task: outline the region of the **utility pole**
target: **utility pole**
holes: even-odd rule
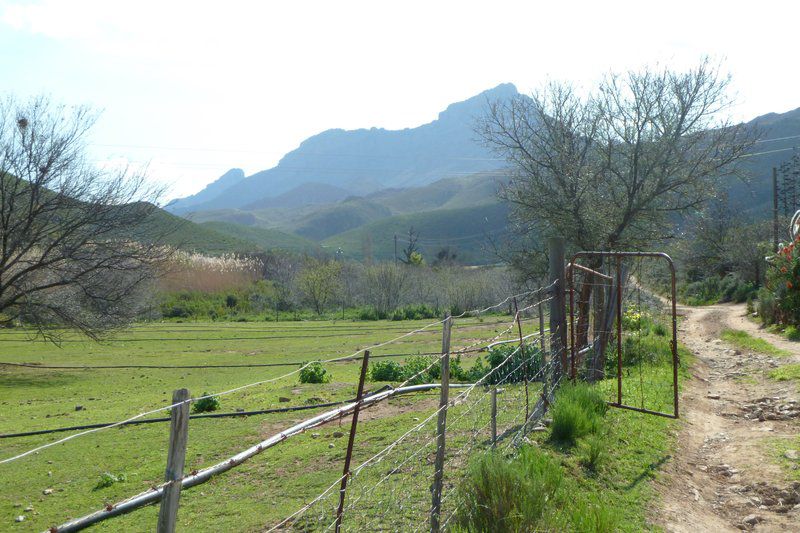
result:
[[[779,231],[778,212],[778,202],[777,171],[777,167],[772,167],[773,189],[773,248],[775,252],[778,252],[778,235]]]

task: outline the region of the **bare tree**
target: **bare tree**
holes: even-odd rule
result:
[[[419,232],[415,232],[413,226],[409,228],[408,237],[408,246],[403,249],[404,258],[400,258],[402,262],[408,265],[421,265],[424,259],[419,251],[419,247],[417,242],[419,237]]]
[[[727,95],[729,80],[706,60],[688,72],[652,69],[605,77],[591,94],[582,97],[572,85],[554,83],[532,95],[492,103],[478,129],[484,140],[510,163],[513,177],[500,193],[510,204],[515,225],[539,236],[556,234],[566,237],[573,249],[594,250],[640,249],[672,236],[671,216],[697,208],[714,195],[718,179],[738,172],[737,164],[754,140],[754,133],[724,117],[732,102]],[[594,280],[588,275],[578,294],[578,342],[582,347],[587,342],[589,303]],[[597,269],[602,265],[598,261],[588,266]]]
[[[409,275],[407,267],[391,263],[379,263],[365,268],[365,286],[366,300],[379,314],[384,315],[396,309],[400,304]]]
[[[296,278],[296,282],[300,291],[318,315],[322,314],[329,303],[333,302],[341,289],[341,281],[340,276],[342,269],[341,264],[332,260],[321,260],[313,258],[309,258]]]
[[[39,332],[56,341],[53,324],[76,329],[94,338],[112,328],[128,323],[138,312],[140,303],[158,266],[169,255],[169,249],[160,245],[160,238],[170,231],[163,219],[151,216],[156,208],[153,203],[161,192],[148,184],[143,173],[100,170],[85,158],[85,137],[97,118],[86,107],[68,108],[54,105],[41,96],[21,104],[9,98],[0,102],[0,312],[6,321],[23,321],[38,328]]]

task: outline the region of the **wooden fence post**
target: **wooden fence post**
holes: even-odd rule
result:
[[[566,371],[568,362],[566,349],[567,343],[567,325],[565,307],[565,291],[566,287],[565,272],[565,243],[562,237],[552,237],[548,239],[549,259],[549,280],[552,285],[552,298],[550,302],[550,322],[551,350],[555,364],[553,380],[554,386]]]
[[[343,516],[347,482],[350,475],[350,467],[352,456],[354,441],[356,435],[358,420],[368,366],[370,352],[367,349],[364,353],[359,381],[357,389],[356,402],[354,409],[344,466],[340,489],[340,497],[335,526],[336,533],[340,533]]]
[[[549,401],[548,384],[547,359],[543,307],[541,300],[541,291],[538,291],[537,294],[539,298],[538,307],[540,351],[541,364],[542,380],[543,386],[542,391],[542,395],[545,409],[547,406]]]
[[[168,483],[164,489],[160,507],[157,528],[157,533],[173,533],[176,527],[177,515],[182,485],[180,481],[183,476],[188,435],[189,407],[189,391],[185,389],[178,389],[173,392],[171,414],[170,435],[168,455],[165,478]]]
[[[497,426],[496,422],[497,414],[497,387],[492,385],[491,392],[491,419],[492,449],[496,448],[497,436]]]
[[[445,456],[445,445],[446,419],[449,397],[449,373],[450,351],[450,341],[452,322],[452,318],[448,313],[443,324],[441,367],[441,381],[440,398],[437,425],[437,443],[434,478],[432,490],[431,525],[431,533],[438,533],[440,529],[440,521],[443,480],[443,472]]]
[[[529,385],[528,381],[529,377],[529,363],[524,344],[523,334],[521,320],[521,316],[516,296],[513,299],[513,304],[516,317],[516,321],[518,329],[519,339],[519,346],[520,354],[523,360],[522,369],[524,381],[525,397],[525,416],[523,426],[523,434],[527,427],[527,423],[530,416],[529,411]]]

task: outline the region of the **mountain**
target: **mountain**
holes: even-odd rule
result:
[[[443,178],[499,169],[505,164],[493,156],[489,150],[476,141],[473,130],[475,119],[482,114],[488,101],[510,98],[518,93],[513,84],[502,84],[462,102],[451,104],[434,121],[415,128],[389,130],[376,128],[353,130],[331,129],[303,141],[297,149],[285,155],[276,166],[230,184],[230,179],[220,185],[221,178],[195,196],[173,202],[169,207],[172,212],[182,214],[192,211],[239,208],[276,197],[301,185],[312,183],[328,185],[360,194],[366,194],[387,188],[421,186]]]
[[[772,167],[778,167],[798,153],[797,148],[800,144],[800,108],[784,113],[772,113],[757,117],[747,124],[754,129],[759,140],[751,150],[751,154],[743,160],[743,169],[749,176],[748,182],[732,179],[728,185],[731,204],[734,209],[742,212],[750,218],[767,218],[772,216]]]
[[[334,203],[353,195],[351,191],[332,185],[321,183],[304,183],[286,192],[274,197],[265,197],[244,206],[242,209],[247,210],[255,210],[280,207],[287,208],[292,208],[313,205],[322,205]]]
[[[166,205],[165,208],[174,213],[185,212],[195,206],[212,200],[233,186],[245,179],[245,175],[242,169],[235,168],[228,171],[225,174],[196,194],[185,198],[175,200]]]

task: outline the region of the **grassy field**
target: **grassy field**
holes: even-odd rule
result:
[[[347,355],[362,347],[388,340],[429,322],[316,322],[312,323],[158,324],[136,327],[101,345],[67,335],[60,347],[33,338],[19,329],[0,333],[0,361],[49,365],[189,365],[293,362]],[[19,514],[28,518],[17,530],[40,530],[145,489],[163,477],[168,424],[150,424],[99,432],[76,439],[0,467],[3,488],[0,503],[5,522],[1,530]],[[3,393],[0,402],[0,433],[6,433],[119,420],[167,404],[173,389],[187,387],[194,396],[280,376],[293,367],[202,369],[109,369],[59,370],[1,366],[0,377]],[[256,530],[290,513],[338,477],[346,439],[331,437],[340,427],[319,428],[319,438],[301,434],[291,445],[279,446],[218,479],[186,493],[182,506],[182,526],[209,531],[224,529],[233,519],[237,529]],[[318,411],[235,418],[191,421],[187,469],[206,467]],[[299,384],[297,375],[221,397],[222,411],[250,410],[346,399],[354,395],[359,361],[326,365],[333,381],[323,385]],[[435,393],[391,400],[380,417],[367,412],[356,459],[365,457],[434,407]],[[507,316],[457,320],[453,330],[453,348],[495,336],[511,319]],[[434,352],[442,346],[440,325],[374,351],[373,354]],[[69,433],[0,440],[2,458],[63,437]],[[156,511],[148,508],[99,527],[109,529],[150,530]],[[124,474],[126,480],[103,489],[95,489],[103,473]],[[23,512],[30,505],[34,512]]]
[[[137,326],[100,345],[67,335],[60,347],[34,339],[21,329],[0,332],[0,361],[46,365],[192,365],[294,362],[348,355],[360,348],[388,340],[429,322],[370,322],[330,321],[267,323],[164,323]],[[0,531],[39,531],[132,495],[162,481],[169,424],[149,424],[101,431],[51,447],[0,468]],[[52,369],[0,366],[0,434],[118,420],[167,404],[174,388],[187,387],[195,396],[280,376],[294,367],[199,369]],[[187,531],[262,531],[292,513],[333,484],[341,474],[349,420],[303,433],[201,486],[183,492],[178,528]],[[412,523],[423,524],[430,501],[429,489],[435,451],[435,413],[438,391],[397,398],[363,412],[352,465],[357,466],[418,425],[397,447],[353,478],[348,501],[353,504],[345,522],[347,530],[402,529]],[[576,467],[578,458],[567,452],[561,460],[588,497],[612,486],[613,502],[621,508],[620,530],[636,531],[645,526],[645,511],[654,494],[648,482],[668,455],[671,421],[613,409],[608,415],[609,461],[599,474],[588,475]],[[191,420],[186,470],[205,468],[321,410],[232,418]],[[296,375],[220,397],[222,412],[280,407],[346,399],[353,396],[360,362],[352,361],[325,365],[333,379],[325,385],[300,384]],[[448,415],[448,449],[444,512],[453,513],[457,483],[473,453],[489,449],[489,394],[480,387],[459,400],[457,388],[450,395],[457,400]],[[511,453],[524,415],[525,395],[522,385],[506,385],[498,398],[500,451]],[[499,334],[510,322],[508,315],[456,320],[453,332],[453,349]],[[376,350],[372,354],[436,352],[440,347],[441,328],[437,326]],[[151,507],[99,524],[97,530],[152,531],[158,508]],[[331,521],[338,496],[335,489],[296,521],[296,526],[323,530]],[[70,434],[56,434],[0,440],[0,460]],[[668,380],[667,367],[644,368],[649,382]],[[100,487],[105,472],[125,480]],[[539,395],[540,383],[530,384],[531,404]],[[626,378],[632,399],[637,396],[636,381]],[[524,325],[527,334],[537,325],[535,318]],[[601,387],[609,393],[614,385],[610,381]],[[13,522],[17,515],[27,516],[23,523]],[[474,356],[463,359],[468,368]]]

